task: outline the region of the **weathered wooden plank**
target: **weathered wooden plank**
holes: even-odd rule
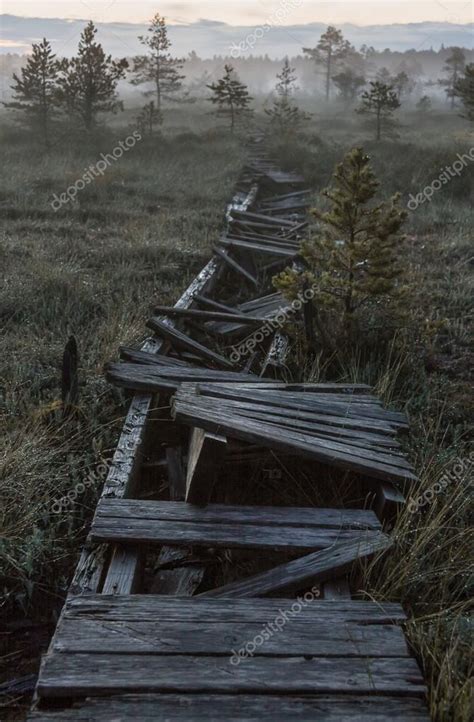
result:
[[[335,399],[327,402],[327,396],[288,391],[275,390],[271,387],[261,391],[256,387],[237,393],[233,388],[209,387],[203,384],[199,388],[199,393],[224,398],[245,399],[254,403],[258,402],[264,405],[315,411],[319,413],[336,414],[359,418],[363,417],[384,421],[393,426],[407,425],[405,414],[384,409],[378,400],[376,402],[367,404],[356,396],[348,396],[342,401]]]
[[[205,504],[209,502],[218,473],[224,463],[227,441],[224,437],[195,428],[191,432],[186,480],[186,490],[185,501],[190,504]]]
[[[279,246],[271,245],[267,246],[263,244],[246,241],[221,239],[219,243],[224,246],[230,248],[238,248],[270,255],[279,256],[286,258],[292,258],[297,254],[297,250],[293,248],[284,248]]]
[[[134,507],[125,500],[111,510],[107,504],[107,500],[102,500],[97,508],[90,532],[90,539],[95,542],[110,541],[131,544],[169,544],[175,546],[202,546],[230,548],[254,548],[290,551],[323,549],[340,542],[349,542],[356,546],[360,540],[377,540],[378,533],[371,530],[358,530],[311,526],[299,528],[295,526],[229,523],[211,523],[200,521],[163,520],[159,518],[159,513],[154,517],[148,514],[148,519],[139,513],[133,511]]]
[[[185,694],[179,695],[131,694],[127,695],[88,699],[72,708],[53,711],[35,711],[27,718],[32,722],[135,722],[156,722],[161,719],[170,722],[247,722],[307,722],[312,721],[327,722],[426,722],[430,720],[424,700],[418,697],[335,695],[331,696],[308,694],[301,697],[269,694],[253,695],[244,694],[231,695]]]
[[[229,382],[254,379],[255,384],[259,382],[259,377],[246,373],[225,371],[218,369],[209,369],[198,367],[183,367],[136,363],[113,363],[107,365],[105,371],[107,379],[116,386],[129,389],[153,392],[162,391],[171,392],[175,390],[184,382],[199,382],[203,381],[210,382],[225,380]]]
[[[345,441],[350,445],[363,446],[369,450],[372,448],[385,447],[396,449],[400,447],[399,442],[391,436],[357,430],[341,426],[334,426],[313,422],[314,414],[297,411],[295,415],[279,415],[277,407],[271,408],[238,401],[226,400],[226,409],[233,409],[238,415],[265,422],[269,424],[276,424],[281,427],[285,427],[303,430],[307,433],[317,436],[328,437],[336,440]]]
[[[204,321],[218,321],[237,322],[243,325],[258,326],[262,324],[262,319],[258,317],[253,317],[248,315],[236,313],[230,313],[218,311],[207,311],[194,309],[177,309],[173,307],[165,306],[156,306],[154,310],[156,314],[164,314],[171,317],[198,319]]]
[[[190,351],[220,367],[232,369],[233,365],[228,359],[206,347],[180,331],[166,324],[157,318],[152,318],[147,321],[147,326],[153,330],[163,338],[167,339],[171,344],[177,348],[181,348]]]
[[[123,346],[119,349],[121,358],[132,363],[137,363],[160,366],[167,368],[175,367],[176,368],[193,368],[193,364],[185,360],[172,357],[168,355],[163,355],[147,352],[129,347]]]
[[[160,595],[173,595],[179,597],[192,596],[201,583],[203,579],[205,571],[205,567],[198,563],[189,565],[190,553],[187,549],[165,546],[161,549],[157,564],[158,569],[154,575],[151,585],[150,593]]]
[[[217,620],[231,624],[249,623],[262,625],[278,616],[286,606],[291,607],[295,599],[230,597],[224,598],[214,598],[202,595],[192,598],[180,598],[141,594],[112,596],[102,595],[89,595],[67,598],[63,615],[68,618],[89,619],[93,616],[100,619],[130,622],[153,619],[165,619],[171,622],[189,622],[191,617],[195,623],[213,622]],[[330,626],[356,622],[367,624],[393,624],[405,622],[406,616],[400,604],[387,602],[377,603],[369,601],[351,600],[334,601],[318,600],[317,603],[305,605],[298,613],[298,619]]]
[[[424,695],[425,688],[417,663],[412,658],[348,658],[260,657],[249,659],[239,665],[233,665],[228,657],[208,656],[156,655],[74,654],[52,654],[45,658],[42,673],[38,685],[38,691],[42,698],[57,698],[85,695],[101,695],[118,692],[215,692],[238,693],[242,692],[279,693],[356,693],[360,694],[395,693],[402,695]]]
[[[224,416],[228,419],[236,418],[241,420],[260,421],[262,430],[271,432],[272,428],[279,433],[286,433],[288,438],[297,439],[301,434],[308,440],[313,438],[316,445],[329,449],[362,458],[391,465],[412,471],[412,466],[405,458],[402,453],[393,448],[393,444],[383,445],[389,448],[383,448],[366,440],[358,441],[357,436],[352,437],[337,437],[333,434],[323,433],[314,428],[310,428],[299,420],[288,420],[283,417],[267,416],[263,414],[256,414],[252,411],[233,409],[232,414],[228,412],[226,402],[226,412]],[[206,409],[216,411],[221,419],[222,405],[206,401]],[[190,409],[192,404],[191,400]]]
[[[101,503],[101,515],[113,517],[124,514],[146,520],[178,521],[196,524],[253,524],[265,526],[309,528],[346,529],[360,530],[365,529],[381,530],[381,524],[373,510],[360,509],[332,509],[305,507],[241,506],[226,504],[209,504],[202,508],[176,501],[157,501],[130,499],[124,501],[111,499]]]
[[[140,550],[135,547],[120,547],[114,548],[111,561],[107,575],[105,579],[102,591],[103,594],[112,594],[123,593],[124,590],[131,594],[135,593],[139,590],[141,578]]]
[[[53,643],[52,652],[65,654],[74,653],[148,654],[229,655],[243,647],[263,631],[261,624],[244,623],[229,625],[220,621],[195,624],[192,618],[187,622],[171,622],[165,619],[153,619],[130,622],[91,619],[70,619],[63,621],[58,630]],[[253,656],[276,656],[295,657],[305,655],[320,657],[410,657],[402,629],[394,625],[368,625],[360,623],[351,623],[330,625],[326,622],[313,622],[308,628],[308,622],[289,617],[287,612],[288,621],[281,615],[276,624],[270,619],[267,625],[264,642],[253,650]],[[296,608],[302,604],[294,602]]]
[[[347,577],[342,577],[326,582],[323,586],[324,599],[329,600],[351,599],[351,593],[349,583]]]
[[[199,294],[195,294],[194,300],[200,305],[219,311],[236,315],[240,315],[239,310],[237,309],[217,301],[213,299],[208,298]]]
[[[295,225],[292,221],[282,218],[269,217],[260,213],[256,213],[255,211],[248,211],[232,210],[232,218],[236,219],[252,220],[259,221],[263,221],[267,225],[272,225],[291,228]]]
[[[244,597],[263,596],[270,593],[292,592],[301,590],[316,582],[323,582],[327,580],[340,577],[350,570],[353,563],[360,559],[366,559],[377,553],[385,552],[393,543],[386,535],[376,532],[371,532],[370,536],[362,537],[356,541],[340,542],[327,549],[304,556],[244,580],[231,583],[219,588],[202,593],[207,597],[222,597],[235,596]]]
[[[405,497],[393,484],[387,483],[383,483],[377,490],[375,502],[375,511],[380,520],[387,524],[391,524],[391,523],[405,503]]]
[[[230,254],[224,251],[216,246],[214,246],[213,249],[214,253],[218,256],[228,265],[236,272],[245,277],[253,286],[258,287],[258,279],[247,271],[244,267],[237,262]]]
[[[198,396],[206,396],[206,405],[218,405],[222,408],[233,408],[251,412],[266,413],[269,418],[275,416],[284,416],[290,419],[304,420],[328,426],[330,431],[337,431],[341,429],[353,430],[355,436],[360,432],[366,432],[380,436],[385,435],[390,442],[395,436],[395,431],[389,424],[379,419],[360,418],[342,414],[337,409],[331,414],[308,408],[297,408],[281,406],[277,404],[268,405],[260,403],[260,399],[253,401],[247,398],[247,389],[240,391],[231,398],[227,391],[222,393],[217,384],[211,394],[201,391],[201,382],[198,380],[196,390],[200,393],[196,394],[189,386],[180,388],[179,398],[187,401],[191,404],[201,405],[205,402]]]
[[[198,426],[214,433],[221,434],[231,438],[237,438],[254,443],[260,444],[278,451],[291,452],[296,450],[303,456],[314,459],[333,466],[351,470],[377,479],[397,482],[416,481],[416,477],[410,469],[398,464],[398,457],[394,457],[394,465],[378,460],[373,451],[368,459],[354,453],[335,448],[335,442],[329,442],[289,430],[280,431],[275,425],[254,422],[250,419],[237,416],[227,415],[212,408],[205,409],[200,406],[175,398],[174,405],[174,414],[176,419],[183,423],[194,426]]]

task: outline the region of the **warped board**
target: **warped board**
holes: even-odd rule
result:
[[[288,453],[294,452],[321,462],[357,472],[382,481],[404,482],[417,480],[412,467],[397,448],[386,448],[381,444],[374,443],[375,438],[367,438],[366,433],[394,438],[398,428],[404,428],[406,423],[403,415],[383,409],[378,400],[362,400],[356,395],[346,397],[336,394],[333,401],[330,394],[321,394],[280,390],[274,391],[270,386],[260,389],[257,383],[253,388],[239,388],[235,390],[210,384],[183,384],[177,392],[173,404],[173,412],[176,420],[209,431]],[[354,444],[350,435],[337,437],[329,430],[333,427],[352,430]],[[320,425],[328,425],[328,434],[317,430]],[[309,424],[306,429],[303,420]]]
[[[220,505],[203,508],[189,507],[184,503],[104,499],[99,502],[89,535],[92,541],[111,541],[134,544],[172,544],[176,546],[194,546],[236,548],[274,549],[283,551],[323,549],[340,542],[352,542],[355,548],[359,544],[370,543],[372,539],[378,540],[380,524],[373,513],[355,510],[345,515],[343,510],[298,509],[282,507],[271,510],[255,507],[232,507],[228,510]]]

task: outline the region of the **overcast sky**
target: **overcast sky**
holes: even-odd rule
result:
[[[189,23],[202,18],[240,25],[255,25],[266,21],[278,12],[279,22],[285,25],[313,22],[343,23],[348,22],[362,25],[430,21],[464,23],[473,22],[473,0],[380,0],[376,2],[361,0],[332,0],[326,3],[315,0],[199,0],[193,2],[149,0],[54,0],[0,0],[0,8],[3,13],[33,17],[82,18],[105,22],[131,22],[142,23],[158,11],[167,18],[170,23]]]

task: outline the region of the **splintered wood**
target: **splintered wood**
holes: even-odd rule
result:
[[[174,397],[173,410],[175,420],[215,433],[240,439],[279,451],[290,452],[331,465],[357,472],[382,481],[406,482],[416,480],[413,469],[400,450],[395,437],[398,430],[406,428],[407,422],[403,414],[384,409],[377,398],[367,393],[347,393],[347,386],[328,391],[317,386],[306,386],[304,391],[293,391],[281,386],[275,390],[267,384],[260,388],[260,384],[191,384],[183,383]]]

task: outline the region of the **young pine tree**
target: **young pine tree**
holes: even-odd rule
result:
[[[65,59],[62,63],[63,72],[60,81],[61,99],[67,110],[77,116],[84,127],[88,131],[94,128],[97,123],[98,113],[111,112],[115,113],[123,107],[119,100],[116,92],[118,81],[125,77],[125,72],[128,67],[127,59],[113,61],[110,55],[106,55],[100,43],[95,42],[97,30],[91,20],[87,25],[81,35],[78,50],[78,55],[70,60]]]
[[[471,121],[474,121],[474,62],[466,66],[464,75],[458,79],[454,87],[455,96],[460,98],[464,107],[464,111],[461,116]]]
[[[156,107],[158,112],[162,111],[163,100],[170,100],[182,87],[184,76],[179,73],[184,63],[180,60],[172,57],[169,51],[171,46],[165,20],[158,12],[152,19],[147,36],[140,36],[139,41],[148,48],[147,55],[135,57],[133,69],[134,75],[132,82],[135,85],[152,82],[154,89],[145,92],[145,96],[156,95]]]
[[[396,91],[399,98],[401,100],[405,97],[409,96],[413,91],[415,87],[415,83],[405,71],[401,71],[394,77],[392,82],[393,86]]]
[[[324,34],[322,35],[316,48],[303,48],[303,52],[307,54],[318,65],[322,65],[325,73],[325,89],[326,101],[330,100],[330,92],[332,79],[339,66],[341,60],[345,58],[351,49],[350,43],[344,39],[342,33],[333,26],[329,26]]]
[[[423,95],[419,100],[416,105],[416,109],[419,114],[425,116],[432,110],[432,103],[431,98],[427,95]]]
[[[446,74],[446,77],[439,80],[438,83],[444,87],[447,97],[450,101],[450,105],[451,109],[454,109],[456,102],[456,97],[455,88],[459,79],[465,68],[466,60],[464,52],[459,47],[453,47],[451,50],[451,54],[447,59],[443,70]]]
[[[290,65],[288,58],[286,57],[281,73],[277,75],[278,82],[276,86],[277,97],[274,101],[272,108],[264,110],[270,119],[270,124],[282,134],[287,135],[297,130],[305,121],[309,120],[310,116],[298,108],[294,102],[292,97],[296,89],[296,78],[295,71]]]
[[[150,135],[152,136],[156,125],[161,126],[163,122],[163,117],[161,112],[156,107],[154,101],[151,101],[145,105],[137,117],[136,123],[139,131],[143,136]]]
[[[374,117],[375,122],[376,140],[380,141],[384,132],[387,132],[394,127],[393,112],[400,107],[401,103],[393,86],[384,84],[379,81],[370,82],[370,88],[361,95],[361,106],[355,110],[360,114],[367,115]]]
[[[44,39],[40,43],[32,45],[32,53],[28,58],[26,65],[20,70],[20,76],[13,74],[14,83],[11,87],[14,93],[12,101],[4,104],[9,109],[21,111],[26,121],[32,129],[40,133],[44,146],[48,149],[50,141],[50,129],[51,121],[56,113],[59,105],[58,86],[60,63],[56,58],[48,41]]]
[[[223,77],[216,82],[207,86],[213,93],[209,101],[217,106],[216,115],[226,117],[230,119],[231,131],[233,134],[237,120],[246,117],[251,113],[250,104],[252,97],[249,95],[247,86],[240,82],[235,73],[234,68],[230,65],[225,65],[225,72]]]
[[[361,88],[366,84],[366,80],[363,75],[358,74],[351,69],[348,68],[333,77],[333,81],[339,91],[340,96],[345,105],[348,106],[354,102]]]
[[[332,187],[323,192],[332,206],[328,212],[313,211],[314,216],[324,226],[320,234],[303,244],[302,255],[307,270],[302,273],[289,268],[274,279],[274,285],[292,300],[308,283],[315,289],[314,306],[316,321],[323,343],[333,349],[334,343],[330,339],[338,325],[345,340],[355,339],[357,320],[371,309],[374,314],[378,309],[387,312],[402,290],[401,281],[402,270],[400,248],[402,237],[398,234],[408,214],[398,207],[399,196],[395,196],[386,203],[374,203],[379,184],[370,165],[370,159],[359,147],[350,152],[336,168]]]

